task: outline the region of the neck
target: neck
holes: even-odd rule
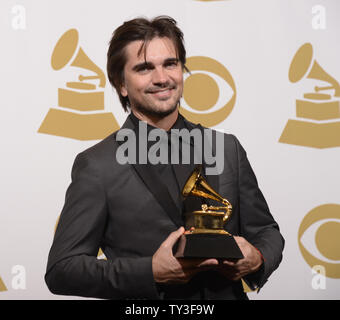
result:
[[[136,117],[141,120],[146,122],[150,125],[164,130],[167,131],[173,126],[177,119],[178,115],[178,108],[176,108],[172,113],[164,117],[158,117],[144,114],[135,109],[131,110]]]

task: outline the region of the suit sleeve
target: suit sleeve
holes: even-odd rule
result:
[[[60,218],[49,255],[45,280],[50,291],[56,294],[81,296],[110,299],[140,298],[155,299],[159,298],[153,276],[152,269],[152,257],[124,258],[117,258],[113,260],[97,260],[97,254],[102,242],[107,216],[107,208],[106,193],[96,169],[96,163],[83,153],[77,156],[72,169],[72,181],[66,193],[65,203]]]
[[[247,158],[246,152],[237,139],[234,136],[237,151],[238,159],[239,191],[240,217],[240,225],[241,235],[261,252],[264,258],[264,262],[259,271],[245,277],[245,281],[253,287],[262,287],[272,273],[279,265],[282,259],[282,253],[284,246],[284,239],[280,233],[278,225],[271,214],[265,199],[258,185],[256,177]]]

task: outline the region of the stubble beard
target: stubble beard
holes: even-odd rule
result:
[[[154,118],[162,119],[171,114],[178,108],[179,104],[179,99],[175,104],[166,110],[163,110],[154,108],[140,104],[136,104],[135,107],[136,110],[141,113],[147,116]]]
[[[149,117],[153,118],[162,119],[168,116],[174,112],[179,107],[180,99],[182,95],[182,92],[179,92],[176,101],[173,105],[166,109],[163,109],[160,107],[150,105],[146,105],[136,101],[135,105],[135,109],[139,112]],[[173,86],[169,86],[169,89],[174,90],[178,89],[177,88],[174,84]],[[149,89],[148,91],[147,89],[147,93],[152,93],[154,89]],[[156,90],[158,89],[157,87]]]

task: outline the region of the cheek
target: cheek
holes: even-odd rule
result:
[[[178,90],[180,95],[182,95],[183,91],[184,84],[183,77],[181,77],[177,79],[177,90]]]
[[[182,71],[180,72],[178,72],[174,73],[172,77],[177,84],[179,86],[183,87],[183,75]]]
[[[123,91],[125,91],[128,96],[128,94],[133,95],[137,95],[143,93],[147,87],[147,85],[144,80],[143,82],[142,80],[136,77],[133,79],[127,79],[124,86]]]

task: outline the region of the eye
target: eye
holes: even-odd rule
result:
[[[300,225],[298,237],[299,246],[302,254],[307,263],[312,267],[316,265],[323,265],[326,269],[326,276],[333,278],[340,278],[340,205],[330,204],[317,207],[309,212],[304,218]]]
[[[163,65],[167,68],[174,68],[178,66],[178,61],[174,60],[172,61],[167,62]]]
[[[221,64],[212,58],[196,56],[188,58],[186,65],[191,73],[184,73],[184,83],[183,100],[181,104],[181,113],[191,121],[209,127],[217,125],[228,117],[234,106],[236,98],[236,89],[235,84],[228,70]]]
[[[142,63],[144,64],[139,65],[134,68],[137,72],[138,73],[146,73],[154,68],[153,67],[151,64],[147,63]]]
[[[140,67],[137,71],[139,73],[145,73],[149,71],[151,69],[149,67],[145,66],[144,67]]]

